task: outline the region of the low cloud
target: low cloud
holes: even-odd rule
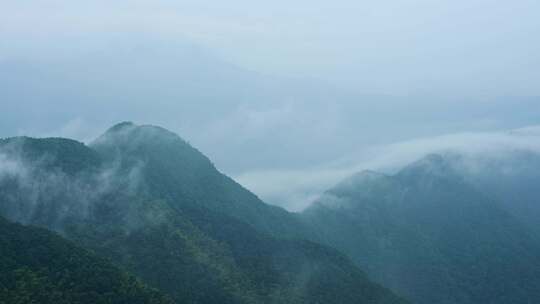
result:
[[[24,223],[42,224],[62,230],[62,223],[67,218],[74,217],[78,219],[90,218],[92,212],[92,208],[106,196],[121,190],[127,195],[132,195],[141,188],[143,181],[142,173],[143,163],[138,163],[126,170],[120,166],[121,161],[117,160],[104,164],[100,164],[95,167],[72,171],[63,169],[54,165],[56,156],[46,153],[35,159],[26,159],[22,150],[25,139],[18,138],[9,143],[3,143],[0,147],[0,192],[2,203],[0,207],[1,213],[11,220]],[[77,165],[84,166],[83,161]]]
[[[303,170],[265,170],[248,172],[236,176],[236,180],[269,203],[281,206],[292,211],[299,211],[304,209],[317,197],[343,179],[357,172],[364,170],[374,170],[386,173],[392,173],[429,153],[457,152],[468,156],[472,159],[505,159],[517,151],[527,151],[540,153],[540,126],[536,125],[508,131],[494,132],[470,132],[423,138],[370,147],[345,156],[336,161],[312,168]]]

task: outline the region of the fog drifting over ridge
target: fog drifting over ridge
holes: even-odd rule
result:
[[[482,142],[487,146],[522,144],[519,140],[507,140],[504,131],[540,123],[540,93],[537,81],[540,77],[540,1],[524,0],[502,3],[488,0],[435,2],[423,0],[389,1],[308,1],[260,3],[237,0],[221,3],[206,1],[163,1],[136,0],[118,3],[102,0],[85,3],[61,0],[48,1],[28,0],[0,4],[0,114],[0,137],[19,135],[67,137],[89,142],[115,123],[126,120],[163,126],[177,133],[211,158],[220,170],[234,177],[268,202],[299,210],[321,191],[353,171],[364,168],[379,169],[398,166],[433,150],[468,146]]]
[[[291,211],[300,211],[308,206],[325,191],[336,185],[342,180],[364,170],[374,170],[383,173],[392,174],[407,165],[431,153],[451,153],[465,156],[467,160],[463,165],[471,166],[470,170],[474,170],[478,160],[487,161],[508,160],[512,158],[516,152],[529,152],[540,155],[540,125],[536,125],[507,131],[497,132],[474,132],[451,134],[433,137],[423,138],[370,147],[339,159],[334,162],[303,170],[270,170],[249,172],[235,177],[241,184],[258,194],[267,202],[281,206]]]

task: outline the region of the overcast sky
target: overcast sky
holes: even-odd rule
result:
[[[67,136],[88,142],[112,124],[124,120],[162,125],[178,133],[213,159],[217,166],[273,203],[298,206],[346,172],[334,175],[310,190],[292,193],[293,177],[299,183],[306,183],[307,177],[317,175],[313,170],[331,167],[345,159],[358,163],[347,167],[356,169],[366,164],[365,153],[404,142],[424,142],[428,138],[447,138],[453,134],[493,134],[540,123],[540,2],[531,0],[501,1],[469,0],[299,1],[192,1],[142,0],[111,1],[20,0],[0,2],[0,135]],[[292,185],[288,197],[277,197],[274,193],[289,193],[282,185]]]
[[[0,33],[12,39],[27,39],[26,34],[44,38],[57,35],[83,35],[90,32],[131,31],[162,35],[169,39],[190,38],[232,61],[247,68],[275,73],[317,77],[377,94],[446,93],[504,95],[514,95],[517,89],[524,95],[538,95],[540,89],[534,81],[540,77],[539,1],[533,0],[498,1],[494,0],[385,0],[381,1],[347,0],[248,1],[234,0],[224,2],[203,0],[191,1],[143,0],[133,1],[111,1],[22,0],[2,2]]]

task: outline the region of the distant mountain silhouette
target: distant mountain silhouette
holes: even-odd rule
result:
[[[335,250],[304,239],[315,239],[314,235],[298,216],[266,204],[228,177],[220,173],[206,157],[175,134],[156,126],[140,126],[126,122],[114,126],[88,146],[72,140],[52,138],[43,139],[13,138],[0,141],[0,154],[6,167],[2,174],[0,185],[0,213],[11,220],[43,227],[59,232],[68,239],[109,259],[147,284],[158,289],[180,303],[407,303],[386,289],[372,282],[347,257]]]
[[[346,253],[375,280],[414,302],[419,304],[438,303],[532,303],[540,301],[540,243],[537,237],[517,218],[507,211],[503,204],[474,187],[447,158],[434,153],[408,166],[395,175],[391,176],[373,172],[362,172],[347,179],[328,191],[303,213],[304,220],[317,229],[324,242]]]

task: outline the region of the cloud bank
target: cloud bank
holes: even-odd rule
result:
[[[473,132],[452,134],[404,141],[386,145],[373,146],[343,157],[336,161],[319,166],[303,170],[265,170],[248,172],[235,177],[237,181],[260,196],[266,202],[278,205],[292,211],[301,211],[325,191],[347,177],[362,170],[373,170],[388,173],[393,173],[408,164],[430,153],[437,153],[456,152],[467,156],[471,159],[488,160],[504,159],[510,157],[515,151],[540,153],[540,125],[536,125],[507,131],[495,132]]]

